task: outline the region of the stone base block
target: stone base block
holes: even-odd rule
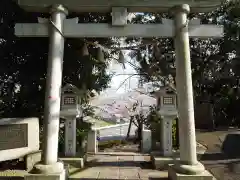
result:
[[[179,161],[179,157],[176,156],[178,155],[173,154],[173,156],[166,157],[159,153],[154,152],[156,153],[151,153],[151,160],[153,165],[155,169],[160,170],[168,170],[169,165],[173,164],[177,161]]]
[[[175,159],[172,157],[153,157],[152,160],[153,166],[154,164],[155,169],[160,170],[167,170],[169,166],[169,165],[174,164],[177,160],[178,162],[179,158]]]
[[[64,169],[61,173],[55,174],[30,174],[30,173],[24,176],[24,180],[66,180],[66,176],[65,171]]]
[[[28,172],[32,170],[35,164],[39,163],[41,161],[42,151],[40,150],[29,154],[25,156],[25,159],[26,169]],[[73,166],[77,166],[79,168],[84,168],[84,164],[85,164],[87,158],[85,154],[84,156],[80,158],[78,157],[72,157],[66,158],[68,157],[63,157],[61,158],[60,156],[59,160],[63,162],[65,166],[65,167],[69,165],[69,164]]]
[[[26,155],[25,158],[26,169],[28,172],[32,170],[35,164],[41,161],[42,152],[40,149],[39,151],[33,152]]]
[[[168,169],[168,176],[170,180],[215,180],[214,176],[209,172],[206,170],[201,173],[202,174],[192,175],[180,174],[176,172],[174,168],[173,168],[171,164]]]

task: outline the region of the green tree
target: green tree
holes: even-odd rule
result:
[[[14,35],[14,26],[16,22],[37,23],[37,17],[48,17],[48,14],[32,13],[26,12],[13,2],[6,0],[2,0],[0,3],[0,18],[1,22],[0,27],[0,57],[1,61],[0,68],[0,108],[1,116],[9,117],[42,116],[43,111],[47,65],[48,43],[48,38],[40,38],[36,37],[28,38],[19,38]],[[96,41],[103,45],[110,46],[113,42],[111,38],[103,38],[101,39],[92,38],[88,39],[66,39],[64,55],[63,85],[66,83],[71,83],[86,91],[85,96],[93,90],[99,92],[107,87],[111,77],[107,72],[108,60],[103,61],[97,58],[98,51],[96,47],[90,44],[88,46],[89,55],[85,55],[81,52],[85,42],[94,42]],[[78,17],[80,22],[107,22],[111,19],[109,14],[102,14],[86,13],[84,14],[70,14],[69,17]],[[109,54],[104,53],[105,59],[109,58]]]
[[[235,2],[228,2],[215,11],[207,13],[190,14],[188,19],[199,18],[203,24],[216,24],[224,26],[224,37],[220,39],[206,39],[190,38],[191,57],[192,71],[194,92],[195,100],[198,101],[205,98],[206,96],[213,101],[215,119],[220,123],[226,125],[236,125],[240,124],[240,116],[238,115],[236,107],[239,106],[239,67],[240,63],[239,48],[240,43],[239,36],[239,3]],[[173,39],[169,38],[136,39],[128,38],[126,43],[140,42],[140,47],[133,49],[130,55],[131,57],[135,57],[139,65],[138,71],[147,82],[156,82],[156,84],[162,83],[163,85],[167,83],[175,84],[175,59]],[[161,23],[161,18],[172,18],[167,14],[161,14],[146,13],[142,14],[138,14],[134,20],[135,22],[142,23]]]

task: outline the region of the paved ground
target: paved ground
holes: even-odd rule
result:
[[[160,174],[158,170],[153,170],[151,164],[149,156],[145,156],[135,153],[129,153],[131,154],[125,153],[117,153],[110,155],[103,154],[93,156],[89,156],[87,160],[86,168],[79,172],[70,174],[70,179],[82,179],[86,180],[95,179],[108,179],[115,180],[120,179],[125,180],[123,179],[140,180],[146,180],[150,178],[155,179],[162,179],[167,179],[167,172],[161,172]]]
[[[233,129],[231,130],[222,130],[211,132],[197,132],[197,141],[206,146],[207,148],[206,154],[202,156],[201,159],[202,162],[205,166],[217,179],[218,180],[240,180],[240,159],[236,158],[229,158],[228,155],[223,153],[221,149],[222,147],[223,141],[226,135],[232,132],[237,131]],[[234,144],[231,144],[233,145],[229,148],[234,148]]]
[[[146,155],[142,155],[137,152],[138,149],[136,145],[122,145],[122,146],[106,149],[105,152],[96,156],[88,156],[86,168],[82,169],[78,168],[72,170],[69,174],[71,180],[78,179],[85,180],[96,179],[108,179],[113,180],[117,179],[122,180],[124,179],[139,180],[156,179],[167,180],[167,172],[161,172],[153,169],[150,161],[150,157]],[[240,180],[240,158],[230,158],[221,151],[222,147],[223,141],[226,135],[232,132],[236,132],[238,130],[218,130],[220,131],[208,132],[197,132],[197,141],[206,146],[207,150],[205,154],[200,157],[201,161],[210,172],[219,180]],[[5,171],[0,174],[0,178],[5,180],[12,179],[17,180],[23,179],[23,177],[26,172],[20,171]],[[233,143],[231,148],[236,148],[236,145]],[[119,151],[128,151],[128,153],[121,152]],[[11,176],[9,179],[9,173]]]
[[[207,149],[204,155],[203,154],[200,158],[201,161],[210,172],[215,176],[217,180],[240,180],[240,158],[229,158],[229,155],[225,154],[222,152],[222,148],[223,142],[227,134],[238,131],[239,130],[233,129],[229,129],[227,130],[220,130],[212,132],[209,132],[197,131],[197,141],[206,147]],[[116,147],[112,149],[111,148],[106,150],[107,152],[116,151],[121,151],[125,150],[129,151],[136,152],[137,148],[137,147],[131,145],[131,146],[126,145],[122,147]],[[147,170],[142,170],[145,169],[138,165],[139,174],[143,171],[154,172],[149,166]],[[120,169],[124,168],[119,165],[118,168]],[[231,144],[233,145],[232,146],[228,148],[234,148],[234,144]],[[121,174],[120,171],[119,169],[119,173]],[[131,171],[134,172],[135,170]],[[133,166],[132,169],[134,169]],[[121,172],[123,171],[122,169]],[[138,176],[141,177],[140,175]]]

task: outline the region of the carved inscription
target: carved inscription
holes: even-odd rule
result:
[[[7,125],[0,125],[0,150],[16,149],[17,148],[27,147],[28,145],[28,125],[26,124],[9,124]]]

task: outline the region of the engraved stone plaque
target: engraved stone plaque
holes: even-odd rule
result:
[[[0,162],[4,161],[17,159],[25,157],[27,154],[35,152],[39,150],[39,122],[38,118],[32,117],[28,118],[4,118],[0,119]]]
[[[28,124],[8,124],[4,125],[0,125],[0,150],[4,150],[13,149],[19,148],[28,147]]]

